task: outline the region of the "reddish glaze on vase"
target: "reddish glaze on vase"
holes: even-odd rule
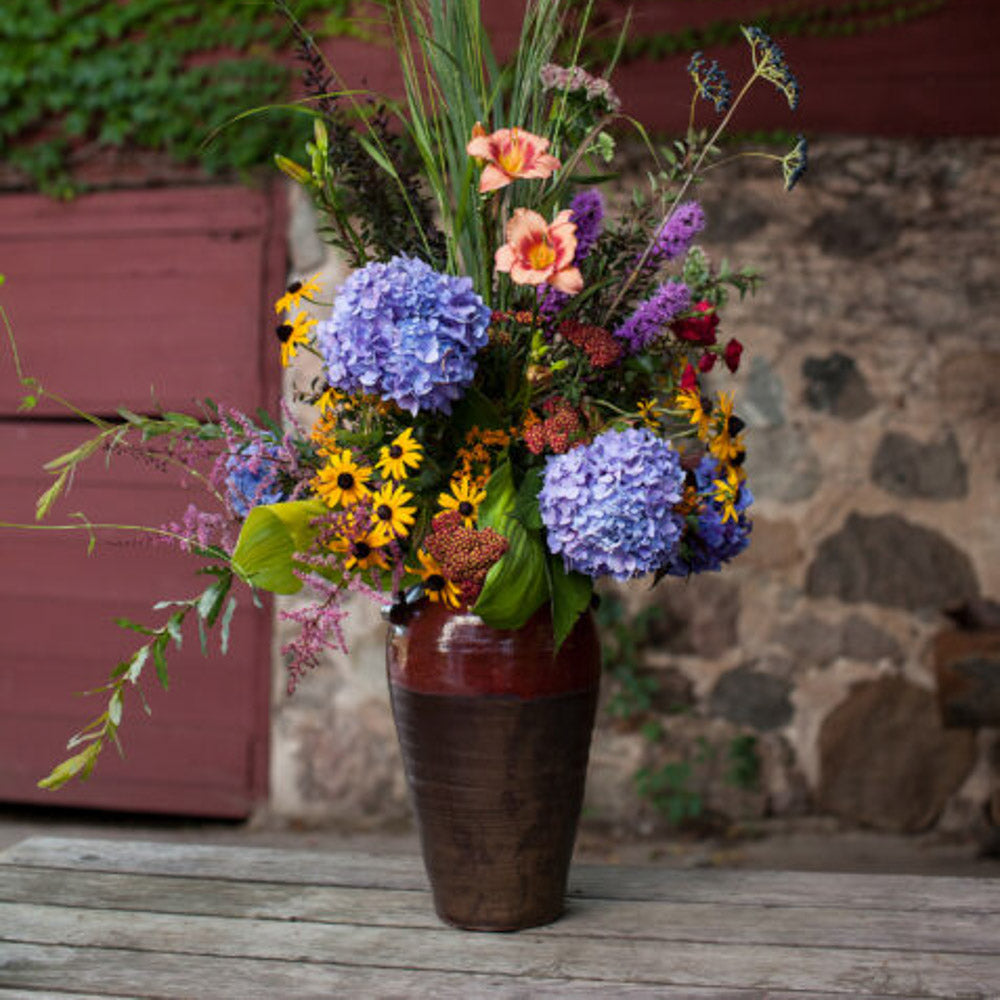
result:
[[[554,656],[551,620],[546,607],[519,630],[490,629],[478,617],[429,604],[417,608],[407,626],[391,628],[387,645],[387,662],[393,711],[436,909],[443,920],[458,927],[481,930],[513,930],[552,922],[563,912],[567,877],[581,807],[600,676],[600,648],[593,619],[586,613]]]
[[[388,664],[390,682],[409,690],[431,694],[508,695],[530,698],[590,689],[599,683],[601,666],[598,639],[591,614],[585,614],[554,656],[553,627],[547,606],[539,610],[521,629],[513,630],[488,628],[476,614],[452,611],[439,604],[427,603],[415,609],[406,627],[390,634]]]

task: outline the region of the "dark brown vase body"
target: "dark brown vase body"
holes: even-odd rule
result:
[[[551,619],[546,607],[519,630],[493,630],[472,614],[452,612],[435,603],[418,607],[405,627],[389,627],[387,662],[392,707],[436,909],[443,921],[467,929],[506,931],[549,923],[563,912],[567,877],[581,807],[600,677],[600,647],[592,616],[585,614],[554,657]]]

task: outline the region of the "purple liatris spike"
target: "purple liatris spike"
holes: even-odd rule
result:
[[[705,227],[705,215],[699,203],[695,201],[689,201],[680,205],[672,212],[661,226],[653,240],[653,246],[646,260],[647,266],[657,266],[662,263],[676,259],[686,253],[694,238]]]
[[[639,305],[630,317],[614,332],[615,336],[627,343],[631,353],[637,353],[662,334],[671,320],[690,306],[690,291],[687,285],[680,281],[672,280],[660,286],[652,297]]]
[[[604,213],[604,203],[600,192],[592,188],[582,190],[575,195],[570,204],[571,220],[576,226],[575,234],[577,245],[573,262],[577,264],[586,258],[600,235]]]

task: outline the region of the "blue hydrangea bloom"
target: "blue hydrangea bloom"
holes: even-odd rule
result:
[[[746,483],[742,484],[734,507],[738,514],[737,520],[723,521],[723,506],[712,498],[713,481],[722,475],[715,459],[710,455],[705,455],[694,472],[696,489],[705,496],[704,502],[689,523],[676,557],[667,568],[670,575],[684,577],[694,573],[718,570],[747,547],[752,525],[746,513],[754,498]]]
[[[673,558],[683,527],[683,520],[672,508],[682,497],[684,478],[678,454],[670,444],[643,428],[604,432],[590,443],[548,458],[539,499],[541,518],[548,533],[549,550],[561,554],[566,567],[594,577],[609,575],[617,579],[626,579],[659,569]]]
[[[280,483],[280,457],[277,447],[255,442],[241,446],[240,450],[227,456],[225,466],[227,475],[225,481],[228,502],[235,513],[240,517],[245,517],[253,506],[280,502],[286,498],[286,494]]]
[[[350,393],[377,394],[413,414],[422,411],[451,412],[451,406],[474,377],[476,352],[486,344],[491,312],[472,287],[471,278],[443,275],[421,260],[400,255],[386,263],[374,262],[350,275],[338,294],[330,318],[317,326],[316,335],[331,386]]]

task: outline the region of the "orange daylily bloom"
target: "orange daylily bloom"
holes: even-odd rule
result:
[[[582,275],[578,268],[571,266],[578,245],[575,235],[576,225],[570,221],[572,211],[567,209],[558,214],[550,226],[539,213],[523,208],[516,208],[508,223],[506,232],[507,242],[496,251],[495,260],[496,271],[509,273],[514,283],[533,285],[550,284],[559,291],[569,294],[577,294],[583,287]]]
[[[546,178],[561,165],[559,160],[546,152],[549,146],[549,140],[520,129],[500,129],[489,135],[485,134],[478,122],[467,148],[467,153],[485,164],[480,180],[479,191],[483,193],[501,188],[518,178]]]

